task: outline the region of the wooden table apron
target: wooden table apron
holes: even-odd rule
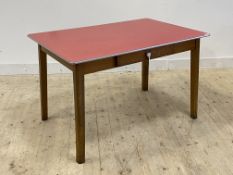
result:
[[[135,52],[123,55],[116,56],[98,60],[93,60],[86,62],[76,64],[67,62],[63,59],[38,44],[39,56],[40,85],[41,103],[41,108],[42,120],[48,120],[47,89],[47,54],[54,58],[73,72],[74,95],[75,115],[76,139],[76,160],[79,164],[85,162],[85,93],[84,78],[85,74],[92,73],[103,70],[114,68],[131,64],[139,62],[142,62],[142,90],[147,91],[148,89],[148,83],[149,61],[148,53],[150,53],[151,59],[183,52],[187,51],[191,51],[191,87],[190,110],[190,114],[191,118],[195,119],[197,118],[198,100],[198,90],[199,68],[199,61],[200,39],[195,39],[186,41],[145,50]]]

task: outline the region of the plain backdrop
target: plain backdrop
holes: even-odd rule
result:
[[[200,30],[211,33],[211,37],[203,39],[201,43],[201,54],[202,58],[209,58],[213,59],[218,58],[233,58],[233,0],[222,0],[220,1],[206,0],[122,0],[112,1],[114,0],[28,0],[0,0],[0,64],[38,64],[37,53],[37,45],[26,36],[29,33],[54,30],[94,25],[140,18],[148,17]],[[186,54],[181,54],[177,56],[172,56],[170,59],[188,58]],[[51,58],[48,62],[54,62]]]

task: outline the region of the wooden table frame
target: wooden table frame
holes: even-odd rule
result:
[[[47,85],[47,54],[51,56],[73,72],[74,95],[75,115],[76,141],[76,160],[79,164],[85,162],[85,93],[84,78],[85,74],[87,74],[103,70],[114,68],[131,64],[139,62],[142,62],[142,90],[147,92],[148,88],[149,56],[148,58],[149,52],[152,59],[164,56],[170,55],[187,51],[191,51],[191,83],[190,114],[191,118],[195,119],[197,118],[198,102],[198,92],[199,70],[199,62],[200,38],[176,43],[162,46],[154,48],[141,50],[126,54],[103,59],[96,60],[92,60],[88,62],[78,63],[77,64],[73,63],[66,62],[66,61],[40,45],[38,45],[39,55],[40,86],[41,102],[41,110],[42,120],[48,120]]]

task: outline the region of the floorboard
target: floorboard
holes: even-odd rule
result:
[[[216,70],[205,69],[200,71],[199,102],[198,120],[192,120],[189,116],[190,73],[188,70],[156,71],[150,72],[149,79],[149,92],[141,91],[141,72],[112,73],[103,72],[87,75],[85,79],[86,99],[86,163],[80,165],[75,162],[75,133],[72,78],[71,74],[53,75],[48,75],[48,93],[49,119],[43,123],[40,119],[39,90],[38,75],[0,76],[0,163],[0,174],[9,175],[71,175],[75,174],[84,175],[131,175],[150,175],[159,174],[164,175],[169,174],[176,175],[233,175],[233,78],[233,69]]]

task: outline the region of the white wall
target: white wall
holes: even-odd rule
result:
[[[48,0],[0,0],[0,64],[15,64],[37,64],[37,45],[26,36],[28,33],[67,28],[86,26],[125,20],[146,17],[153,18],[205,31],[211,33],[211,37],[202,40],[202,58],[210,58],[233,59],[233,0],[223,0],[219,1],[207,0],[134,0]],[[172,58],[174,59],[187,58],[188,54],[182,54]],[[12,70],[7,70],[14,73],[13,65]],[[49,62],[55,62],[50,59]],[[3,65],[0,67],[3,71]]]

